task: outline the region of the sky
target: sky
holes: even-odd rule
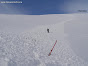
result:
[[[87,12],[88,8],[88,0],[3,0],[4,1],[21,1],[24,3],[20,3],[18,4],[19,3],[11,4],[10,3],[8,4],[5,3],[5,4],[0,3],[0,14],[20,14],[33,15],[37,15],[52,14],[63,14],[74,13],[78,13],[79,11],[77,10],[86,10]],[[2,0],[0,0],[1,2]]]

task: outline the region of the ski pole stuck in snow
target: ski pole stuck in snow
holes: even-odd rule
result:
[[[57,39],[53,47],[48,55],[49,56],[50,56],[53,50],[53,49],[57,42]]]

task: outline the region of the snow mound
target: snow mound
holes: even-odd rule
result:
[[[31,30],[28,32],[23,33],[19,35],[15,35],[11,34],[0,33],[0,66],[88,66],[86,62],[76,55],[70,47],[69,42],[65,39],[64,38],[64,22],[61,22],[61,23],[45,26],[41,26]],[[57,39],[57,43],[54,49],[53,50],[51,55],[49,57],[48,55],[54,44]],[[50,33],[47,33],[46,29],[48,28],[50,29]]]

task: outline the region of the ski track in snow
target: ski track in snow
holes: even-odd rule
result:
[[[28,32],[23,33],[19,35],[12,34],[0,33],[0,66],[88,66],[88,64],[82,59],[77,56],[70,47],[70,45],[68,41],[69,40],[64,39],[65,35],[64,37],[64,23],[69,22],[73,19],[69,19],[71,20],[64,21],[57,24],[49,25],[45,26],[41,26],[31,30]],[[48,55],[54,44],[57,39],[57,43],[53,50],[50,57],[49,55],[48,57]],[[50,33],[47,33],[46,29],[48,28],[50,29]]]

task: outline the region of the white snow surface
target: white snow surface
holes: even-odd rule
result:
[[[69,25],[65,26],[65,24],[70,23],[74,20],[76,20],[74,16],[78,16],[79,15],[67,14],[65,15],[45,15],[37,16],[32,16],[24,15],[26,16],[20,15],[18,16],[14,15],[1,15],[0,18],[2,18],[6,17],[6,19],[4,20],[2,19],[2,22],[0,22],[0,25],[3,24],[3,26],[1,26],[0,27],[2,27],[2,30],[0,30],[0,66],[88,66],[88,64],[85,60],[75,53],[74,49],[70,46],[72,46],[69,41],[69,37],[68,39],[70,33],[65,31],[65,28],[69,27]],[[54,48],[50,56],[48,56],[48,55],[52,48],[56,40],[57,40],[56,46]],[[16,29],[18,30],[14,31],[13,25],[17,26]],[[9,20],[10,18],[7,18],[9,16],[15,20],[12,21],[11,19],[11,21]],[[47,28],[51,29],[50,30],[50,33],[47,33]],[[22,25],[26,28],[23,29],[22,31],[22,28],[19,26]],[[9,21],[7,24],[9,25],[6,25],[5,26],[7,20]],[[31,26],[30,27],[26,27],[27,24]],[[19,31],[18,26],[20,27],[21,31]],[[19,23],[19,18],[22,19]],[[14,34],[11,32],[15,32],[17,34]],[[25,21],[27,21],[26,25],[25,26]],[[23,20],[22,18],[24,18],[24,22]],[[19,25],[15,25],[17,24],[21,24]],[[5,27],[7,26],[7,28],[3,28]],[[12,33],[8,33],[9,31]],[[12,24],[10,23],[13,22]],[[8,28],[9,27],[10,25],[10,28]],[[27,29],[26,31],[24,30]],[[15,19],[14,18],[15,16]],[[16,20],[16,23],[15,22]],[[33,22],[30,22],[31,21]],[[9,30],[10,29],[12,30]]]

